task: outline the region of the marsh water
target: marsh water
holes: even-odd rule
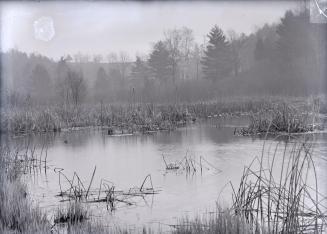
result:
[[[194,124],[171,131],[163,131],[145,134],[110,136],[106,134],[106,130],[94,129],[88,129],[57,133],[11,138],[10,144],[18,146],[23,149],[27,145],[36,145],[39,151],[45,144],[47,149],[47,163],[49,167],[46,172],[41,171],[28,174],[24,177],[32,197],[36,204],[48,212],[49,216],[53,215],[53,211],[64,204],[57,195],[60,191],[57,172],[55,168],[62,168],[65,175],[70,179],[75,171],[85,184],[89,184],[95,165],[96,169],[92,188],[99,187],[101,178],[111,181],[117,189],[128,189],[136,186],[140,187],[145,177],[150,174],[155,189],[159,190],[159,193],[134,200],[135,204],[131,206],[121,203],[112,211],[108,211],[104,203],[88,204],[93,216],[106,220],[111,225],[122,224],[128,227],[137,227],[145,225],[158,224],[163,225],[176,223],[177,219],[187,216],[191,217],[215,210],[217,201],[224,206],[232,203],[232,192],[230,182],[237,187],[243,172],[244,166],[249,165],[255,157],[261,155],[264,142],[262,137],[234,136],[234,128],[247,125],[247,119],[218,120],[220,119]],[[326,194],[327,180],[327,133],[316,133],[315,138],[315,147],[314,152],[320,192]],[[201,155],[208,163],[203,168],[202,173],[198,170],[193,173],[187,173],[183,170],[166,170],[163,155],[167,162],[174,162],[181,161],[186,155],[198,162]],[[281,151],[288,140],[284,138],[271,139],[265,142],[265,149],[273,151],[277,144],[281,144]]]

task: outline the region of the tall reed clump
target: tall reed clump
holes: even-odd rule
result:
[[[173,226],[175,234],[198,233],[270,233],[274,234],[281,233],[325,233],[327,221],[327,208],[323,204],[327,198],[319,188],[317,174],[313,157],[313,148],[314,142],[305,135],[302,140],[298,139],[295,143],[287,143],[282,147],[280,141],[274,146],[265,147],[265,141],[260,158],[256,157],[249,167],[245,167],[237,190],[231,185],[233,193],[232,195],[233,203],[229,210],[216,209],[217,211],[191,220],[187,218],[179,220],[178,224]]]
[[[252,113],[250,116],[250,122],[249,127],[243,130],[243,134],[247,134],[266,133],[269,127],[269,132],[274,133],[279,133],[283,132],[288,133],[300,133],[310,131],[314,129],[309,122],[310,116],[308,112],[302,112],[300,109],[296,108],[290,104],[284,103],[278,103],[273,105],[269,108],[265,108],[256,113]]]
[[[68,206],[65,208],[58,208],[54,218],[54,223],[66,223],[70,225],[72,225],[76,224],[80,222],[86,221],[89,217],[89,215],[88,210],[84,208],[80,202],[74,201],[75,202],[70,202]]]
[[[33,208],[30,202],[27,198],[26,188],[20,181],[18,169],[17,171],[13,162],[6,157],[12,156],[1,147],[0,154],[0,233],[50,233],[50,225],[44,214],[42,214],[38,208]]]
[[[263,146],[261,158],[256,158],[249,167],[245,168],[237,191],[234,191],[233,197],[234,203],[232,207],[236,214],[242,215],[246,220],[250,224],[257,227],[257,232],[264,228],[270,233],[323,233],[326,228],[326,209],[321,202],[327,198],[319,192],[319,188],[313,156],[313,143],[305,139],[287,147],[286,142],[282,151],[278,151],[279,143],[273,148],[273,153],[269,152],[265,155]]]

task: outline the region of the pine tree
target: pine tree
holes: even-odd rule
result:
[[[151,69],[155,77],[156,78],[161,82],[162,82],[166,83],[171,76],[172,72],[171,74],[170,61],[169,52],[162,41],[158,41],[154,46],[154,48],[151,54],[148,62]]]
[[[310,23],[310,16],[308,11],[305,11],[295,14],[289,10],[281,20],[281,24],[277,28],[277,33],[279,37],[277,43],[278,64],[279,68],[278,69],[281,82],[284,82],[283,88],[285,92],[294,94],[301,93],[307,93],[309,87],[316,82],[312,81],[317,77],[317,54],[314,45],[316,39],[313,35],[313,27]]]
[[[283,62],[289,62],[300,57],[308,57],[309,54],[312,53],[312,33],[311,29],[309,12],[305,11],[301,12],[297,15],[291,11],[287,11],[285,15],[281,20],[281,24],[277,27],[277,34],[279,35],[279,39],[277,43],[279,54],[284,60]]]
[[[203,70],[205,78],[214,81],[227,77],[232,71],[232,63],[230,45],[225,36],[223,32],[218,26],[214,26],[210,32],[208,36],[209,37],[209,41],[205,51],[205,54],[201,62],[203,66]]]

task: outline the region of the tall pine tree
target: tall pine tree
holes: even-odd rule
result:
[[[155,77],[156,78],[161,82],[162,82],[166,83],[171,76],[171,70],[169,52],[162,41],[158,41],[154,46],[154,48],[151,54],[148,62],[151,69]]]
[[[219,27],[215,25],[210,32],[208,36],[209,37],[209,41],[205,51],[205,54],[201,62],[203,66],[203,71],[205,78],[210,80],[215,81],[222,79],[228,76],[232,71],[233,67],[232,63],[232,59],[230,45],[225,36],[223,32]]]

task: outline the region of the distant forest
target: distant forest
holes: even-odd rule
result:
[[[194,39],[192,30],[186,27],[165,31],[161,40],[153,44],[150,54],[133,58],[124,52],[117,53],[110,53],[106,56],[81,54],[65,55],[58,61],[36,54],[27,54],[14,49],[5,53],[1,53],[1,99],[6,106],[12,106],[60,104],[67,104],[78,105],[82,103],[94,103],[103,102],[107,103],[148,102],[158,103],[171,102],[195,102],[211,100],[222,97],[237,96],[258,96],[265,95],[302,96],[326,94],[326,73],[327,29],[326,24],[311,24],[309,18],[309,11],[295,13],[288,10],[278,24],[263,26],[250,35],[238,34],[233,31],[223,32],[218,25],[214,25],[203,44],[197,44]]]

